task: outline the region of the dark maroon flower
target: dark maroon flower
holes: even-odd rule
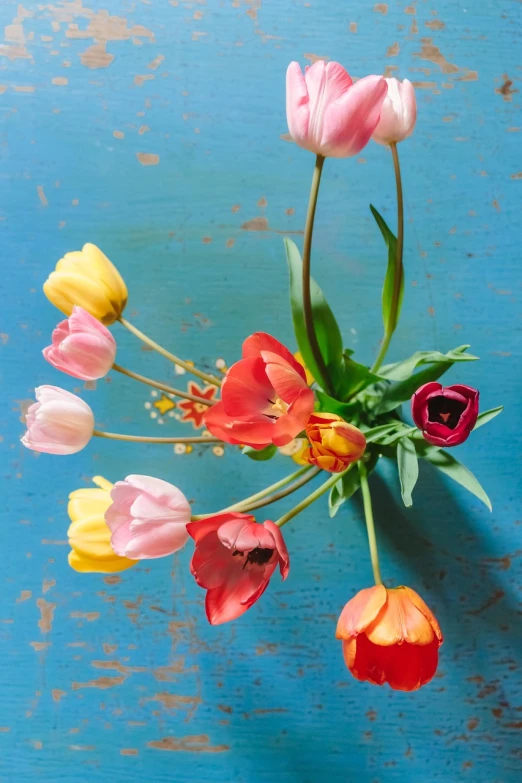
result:
[[[459,384],[445,387],[436,382],[430,382],[420,387],[412,397],[412,415],[416,426],[421,430],[424,437],[430,444],[438,446],[455,446],[464,442],[474,427],[478,416],[479,400],[479,392],[471,387]]]

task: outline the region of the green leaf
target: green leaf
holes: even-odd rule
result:
[[[463,361],[475,361],[479,358],[466,352],[470,345],[462,345],[444,354],[438,351],[417,351],[407,359],[392,364],[384,365],[379,371],[379,376],[390,381],[401,381],[409,378],[418,366],[435,363],[442,363],[451,366],[454,362]]]
[[[474,429],[475,430],[479,428],[493,419],[500,413],[503,411],[503,406],[498,406],[498,407],[491,409],[480,414],[477,419]]]
[[[474,495],[484,503],[491,512],[492,510],[491,501],[478,481],[468,468],[460,463],[447,452],[434,449],[425,451],[424,458],[442,472],[450,477]]]
[[[340,416],[349,422],[362,411],[362,403],[356,400],[349,402],[342,402],[317,389],[316,391],[316,395],[319,405],[318,410],[325,412],[334,413]]]
[[[460,348],[445,355],[440,354],[438,359],[434,361],[418,361],[415,366],[419,365],[424,369],[396,383],[392,383],[384,392],[381,400],[375,408],[375,414],[381,415],[395,409],[403,402],[410,399],[415,391],[426,383],[437,380],[443,374],[457,361],[475,360],[479,357],[472,357],[460,353]],[[463,351],[468,346],[462,346]]]
[[[357,394],[367,387],[378,382],[380,380],[379,376],[372,374],[367,366],[356,362],[351,357],[351,351],[345,350],[343,354],[343,362],[341,366],[341,371],[337,373],[334,383],[338,396],[341,400],[347,399]]]
[[[277,446],[271,444],[260,450],[257,450],[252,447],[248,446],[244,446],[242,452],[251,459],[255,461],[265,461],[271,459],[275,455],[277,451]]]
[[[324,388],[328,385],[314,359],[307,337],[303,308],[302,289],[302,261],[300,253],[294,242],[285,237],[285,247],[290,276],[290,292],[293,323],[296,340],[306,366],[312,374],[319,385]],[[316,334],[320,348],[325,364],[334,376],[342,371],[343,352],[342,337],[336,320],[321,290],[316,282],[311,278],[311,296],[313,316]]]
[[[334,517],[339,509],[347,500],[353,496],[360,486],[360,475],[355,464],[332,488],[330,492],[328,501],[330,517]],[[373,471],[379,459],[379,453],[376,451],[370,451],[368,460],[366,463],[367,474],[370,475]]]
[[[370,208],[380,230],[386,244],[388,251],[388,260],[382,295],[382,310],[384,327],[387,334],[395,330],[399,317],[402,304],[404,289],[404,273],[402,269],[398,304],[394,319],[391,319],[391,305],[393,297],[394,281],[397,264],[397,239],[377,210],[370,203]]]
[[[397,448],[397,461],[402,497],[405,507],[412,507],[412,492],[416,484],[418,478],[419,472],[417,455],[414,443],[407,437],[403,437],[398,441]]]

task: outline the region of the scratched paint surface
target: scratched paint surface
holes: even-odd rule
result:
[[[0,7],[2,306],[0,317],[2,372],[1,442],[2,462],[0,656],[0,781],[134,781],[315,783],[319,781],[513,781],[519,779],[522,690],[520,678],[520,454],[520,210],[521,188],[520,36],[522,4],[509,0],[463,4],[448,0],[386,4],[275,0],[24,2],[4,1]],[[62,253],[93,240],[117,263],[131,290],[128,312],[138,326],[187,357],[213,369],[216,359],[236,360],[243,336],[262,328],[292,345],[282,235],[301,232],[313,158],[285,140],[284,73],[289,60],[313,61],[316,56],[340,60],[357,76],[380,71],[411,79],[418,87],[419,119],[414,137],[401,148],[406,192],[406,293],[403,319],[389,356],[395,360],[421,348],[446,350],[466,342],[486,361],[453,370],[451,379],[480,386],[484,409],[505,403],[507,412],[458,450],[492,495],[494,513],[425,468],[411,510],[402,508],[395,475],[382,464],[373,482],[385,578],[417,588],[436,612],[445,633],[438,676],[429,687],[409,695],[354,682],[347,674],[333,631],[340,608],[371,576],[358,503],[329,521],[324,506],[316,506],[285,529],[293,566],[284,586],[275,578],[261,602],[234,624],[211,629],[202,614],[203,593],[188,574],[189,550],[109,578],[76,574],[66,566],[66,495],[100,473],[112,481],[138,471],[178,483],[201,511],[219,508],[279,477],[291,465],[282,458],[256,465],[229,449],[220,459],[211,450],[175,455],[170,447],[96,443],[70,459],[31,454],[20,445],[20,407],[39,383],[57,383],[85,394],[101,428],[144,434],[184,434],[190,426],[155,414],[149,390],[116,376],[89,392],[44,364],[40,354],[59,316],[40,291],[44,279]],[[370,362],[380,339],[378,307],[385,258],[366,205],[372,201],[394,222],[393,178],[386,150],[371,144],[356,160],[327,162],[318,216],[314,267],[357,358]],[[147,375],[173,380],[173,369],[115,326],[120,362]]]

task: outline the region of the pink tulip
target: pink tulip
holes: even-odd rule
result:
[[[94,425],[94,418],[91,408],[79,397],[58,387],[45,385],[35,389],[37,402],[31,405],[26,414],[27,431],[21,440],[24,446],[35,451],[53,454],[67,455],[76,453],[85,447],[93,435]]]
[[[111,491],[112,504],[105,513],[105,519],[112,533],[111,543],[114,550],[118,555],[136,560],[157,558],[169,555],[181,549],[188,540],[187,525],[191,516],[191,508],[186,498],[178,488],[167,482],[160,479],[143,475],[128,475],[124,481],[116,482]]]
[[[372,135],[373,140],[384,145],[402,141],[411,135],[415,127],[417,110],[414,87],[410,81],[406,79],[401,82],[395,78],[387,78],[388,91],[381,110],[380,120]]]
[[[58,325],[52,335],[52,344],[43,350],[44,358],[57,369],[74,377],[86,380],[96,380],[105,376],[112,367],[116,352],[116,343],[110,331],[97,319],[81,307],[74,306],[72,314]]]
[[[221,401],[212,406],[204,415],[205,425],[212,434],[228,443],[248,445],[259,450],[272,443],[278,446],[286,445],[303,430],[314,407],[314,393],[307,385],[304,367],[292,356],[289,350],[270,335],[258,331],[243,342],[242,359],[231,366],[227,372],[221,388]]]
[[[345,69],[338,63],[319,60],[311,66],[307,66],[304,76],[298,63],[293,61],[288,67],[286,82],[286,104],[288,127],[293,140],[301,147],[325,157],[345,158],[358,154],[368,142],[379,121],[380,112],[387,90],[386,82],[382,76],[372,75],[361,79],[354,84]]]
[[[216,625],[233,620],[245,613],[264,592],[278,564],[284,581],[289,571],[289,555],[280,529],[271,521],[256,523],[253,516],[239,513],[223,513],[198,521],[191,522],[187,527],[189,535],[194,539],[196,546],[190,565],[191,571],[198,585],[206,589],[205,609],[209,623]]]

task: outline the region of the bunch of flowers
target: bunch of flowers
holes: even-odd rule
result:
[[[96,430],[92,411],[85,401],[61,388],[46,385],[36,389],[36,402],[27,410],[27,432],[21,440],[27,448],[52,454],[72,454],[84,448],[93,436],[128,441],[231,444],[256,461],[271,459],[280,447],[299,453],[300,469],[253,495],[216,512],[195,515],[182,490],[165,481],[145,475],[131,475],[113,484],[98,476],[93,479],[98,488],[71,492],[69,509],[70,566],[80,572],[117,572],[131,567],[140,560],[169,556],[194,540],[190,570],[197,584],[206,590],[205,608],[209,623],[218,624],[236,619],[261,598],[277,568],[286,580],[291,560],[280,528],[328,492],[330,517],[357,492],[361,490],[375,585],[359,591],[345,606],[336,625],[346,664],[355,678],[408,691],[424,686],[435,674],[442,635],[436,619],[420,596],[408,586],[384,587],[380,572],[369,479],[381,457],[395,461],[404,505],[411,506],[420,460],[425,460],[461,484],[491,508],[489,499],[476,478],[448,452],[499,413],[501,406],[479,414],[479,391],[461,384],[444,387],[437,380],[454,364],[476,360],[463,345],[447,352],[419,351],[401,362],[383,363],[399,319],[403,290],[403,200],[398,145],[412,133],[416,122],[415,93],[410,82],[371,75],[354,82],[339,63],[318,61],[303,73],[296,62],[287,71],[287,120],[293,142],[316,155],[302,253],[290,239],[284,240],[290,275],[291,309],[298,353],[294,354],[273,336],[259,331],[243,340],[241,358],[228,368],[223,378],[204,372],[158,345],[123,317],[128,292],[121,275],[100,249],[91,244],[63,256],[43,287],[48,299],[68,316],[53,332],[51,345],[42,351],[47,362],[70,376],[92,382],[113,370],[201,406],[206,433],[188,438],[138,437]],[[397,234],[393,232],[373,205],[371,211],[388,250],[382,297],[383,337],[378,355],[370,367],[356,361],[344,346],[338,324],[320,288],[310,275],[313,227],[322,169],[326,159],[356,156],[372,140],[389,147],[395,172],[397,196]],[[220,397],[196,395],[143,376],[115,363],[116,341],[107,327],[117,322],[176,365],[220,391]],[[323,477],[322,483],[277,520],[257,521],[253,512],[289,496],[308,483]],[[403,415],[402,404],[410,402],[412,423]]]

